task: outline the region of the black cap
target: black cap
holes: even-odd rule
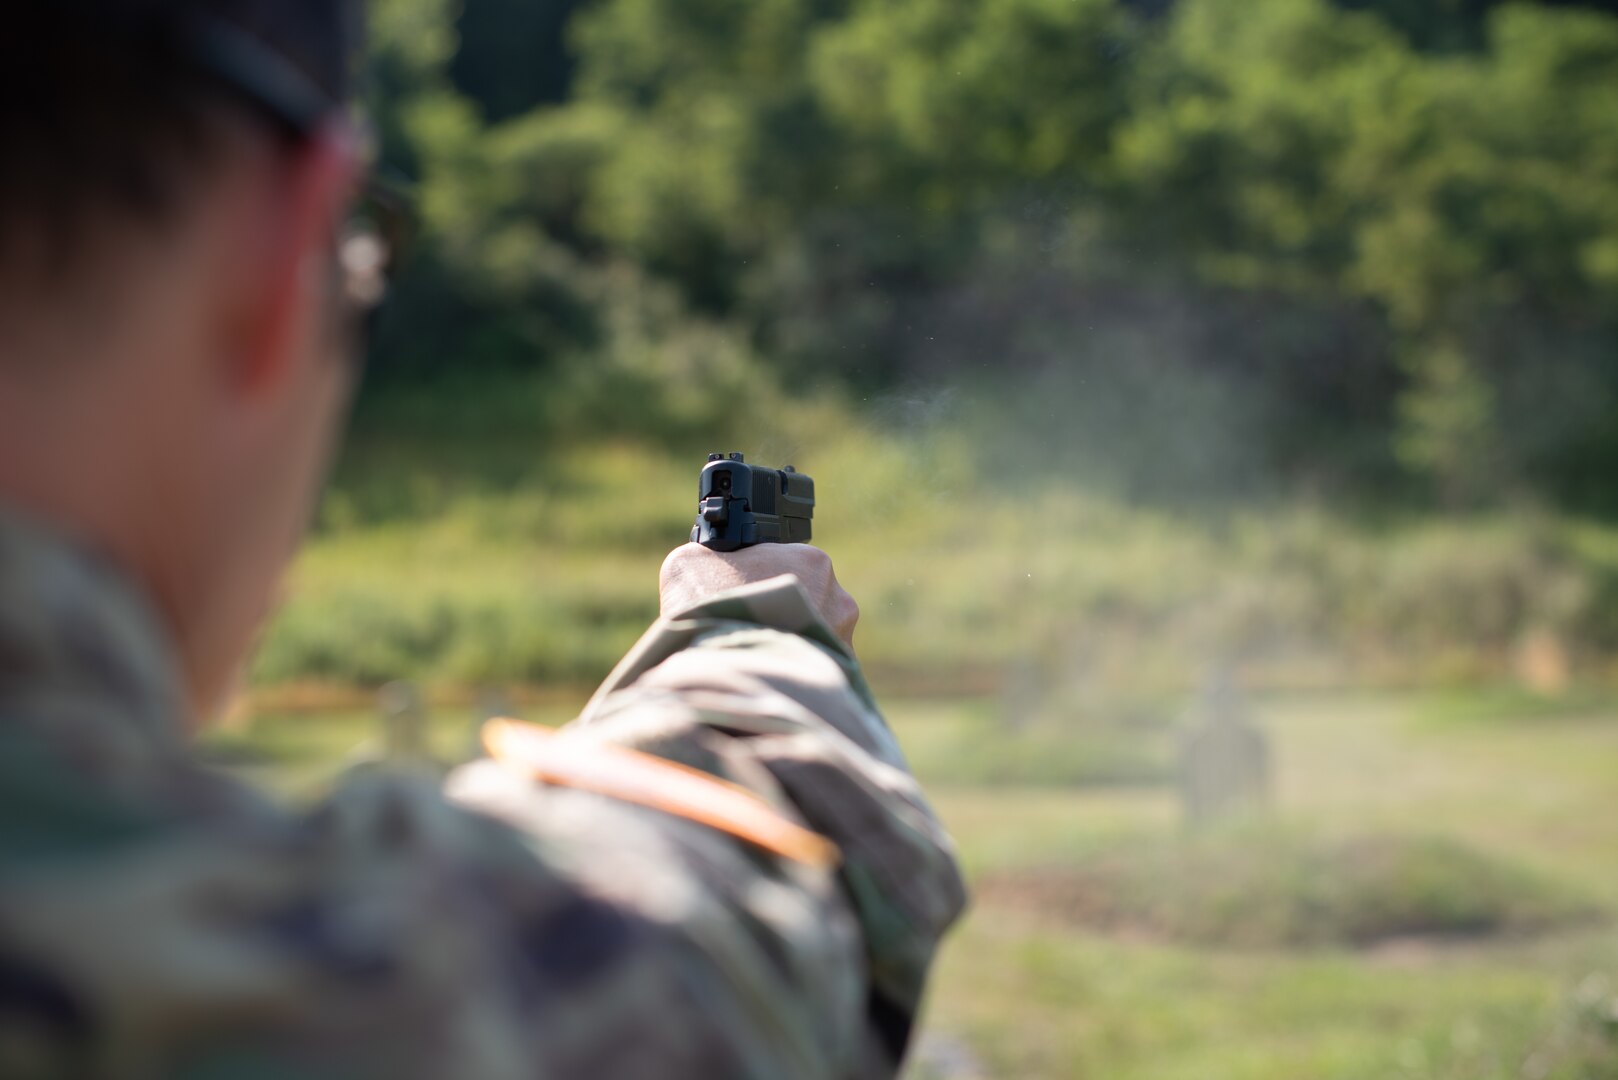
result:
[[[232,105],[297,139],[345,111],[355,92],[356,53],[361,45],[363,0],[13,0],[0,20],[0,268],[9,279],[32,281],[50,289],[102,232],[98,210],[158,223],[185,202],[185,177],[196,175],[220,129],[209,121],[214,102]]]
[[[56,18],[74,21],[80,34],[114,33],[134,45],[167,55],[220,82],[296,133],[308,133],[326,117],[343,107],[354,96],[356,63],[363,37],[363,4],[358,0],[53,0],[45,6]]]
[[[221,1],[217,6],[226,10],[196,15],[185,29],[186,56],[205,71],[236,89],[296,132],[306,134],[349,100],[353,93],[353,65],[359,42],[358,4],[326,0],[238,0],[234,3]]]

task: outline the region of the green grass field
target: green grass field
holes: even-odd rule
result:
[[[941,956],[914,1080],[1101,1078],[1108,1080],[1391,1080],[1600,1080],[1618,1075],[1618,859],[1618,703],[1595,700],[1553,709],[1511,695],[1443,695],[1289,695],[1262,698],[1255,706],[1273,741],[1276,786],[1273,813],[1288,837],[1420,839],[1378,886],[1392,903],[1423,912],[1496,912],[1500,921],[1462,922],[1458,933],[1400,933],[1397,921],[1368,943],[1265,944],[1265,920],[1318,905],[1322,921],[1342,916],[1329,902],[1335,868],[1316,865],[1312,881],[1251,870],[1296,858],[1296,844],[1271,844],[1276,832],[1262,826],[1197,843],[1202,876],[1218,876],[1220,852],[1243,871],[1232,888],[1258,890],[1247,909],[1237,895],[1235,943],[1177,937],[1173,927],[1088,922],[1018,886],[1030,876],[1097,866],[1097,853],[1149,852],[1145,866],[1170,866],[1186,842],[1173,788],[1161,782],[1095,783],[1084,761],[1096,740],[1001,729],[995,701],[896,700],[890,715],[952,833],[980,898]],[[246,732],[212,737],[214,755],[295,796],[316,792],[341,760],[375,734],[367,713],[260,715]],[[1015,784],[999,767],[984,769],[971,750],[999,739],[1044,762],[1029,782]],[[460,705],[435,712],[434,748],[447,758],[461,753],[475,724],[471,709]],[[1131,879],[1149,900],[1183,892],[1193,907],[1211,893],[1169,873],[1159,881]],[[559,722],[579,703],[564,699],[521,711],[536,720]],[[1467,853],[1467,859],[1422,860],[1428,851]]]
[[[1576,893],[1591,914],[1544,932],[1393,937],[1369,947],[1249,948],[1198,946],[1090,928],[991,890],[946,949],[937,976],[929,1023],[974,1051],[984,1076],[1025,1078],[1094,1077],[1110,1080],[1307,1080],[1311,1078],[1487,1080],[1618,1077],[1618,943],[1608,922],[1618,898],[1618,710],[1610,708],[1510,724],[1435,722],[1433,701],[1421,697],[1280,697],[1261,703],[1277,756],[1276,815],[1293,827],[1331,832],[1445,837]],[[932,789],[975,880],[1013,879],[1021,868],[1081,863],[1096,843],[1160,844],[1180,831],[1178,807],[1167,789],[994,791],[946,783]],[[907,705],[894,711],[910,743],[925,746],[932,709]]]
[[[1143,506],[1036,472],[1008,477],[977,458],[973,430],[946,424],[892,429],[833,404],[801,405],[772,417],[752,417],[737,442],[761,462],[796,464],[817,479],[815,535],[864,609],[859,648],[870,671],[911,692],[992,694],[1015,669],[1069,697],[1055,705],[1084,710],[1097,692],[1147,698],[1186,684],[1213,658],[1238,661],[1248,676],[1268,686],[1467,685],[1518,678],[1525,642],[1540,641],[1576,679],[1613,682],[1618,651],[1618,528],[1532,514],[1380,520],[1303,504],[1196,511]],[[552,447],[531,431],[413,433],[399,420],[358,432],[252,669],[256,689],[318,682],[364,688],[405,676],[450,693],[486,685],[587,687],[597,682],[656,614],[655,577],[660,558],[689,533],[701,454],[625,440]],[[1139,773],[1143,763],[1117,759],[1106,768]]]

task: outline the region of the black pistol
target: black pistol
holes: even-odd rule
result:
[[[742,453],[710,454],[700,474],[697,516],[689,539],[712,550],[726,552],[761,543],[807,543],[811,538],[811,523],[815,502],[813,480],[789,465],[779,470],[746,464]]]

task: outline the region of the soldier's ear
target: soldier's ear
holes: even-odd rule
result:
[[[265,185],[261,198],[264,217],[258,224],[257,263],[246,276],[252,291],[244,300],[240,340],[232,354],[231,380],[237,390],[252,395],[273,391],[303,363],[311,362],[311,343],[319,339],[331,315],[332,297],[340,285],[335,255],[338,232],[356,181],[360,163],[359,140],[348,123],[335,122],[285,153],[276,183]]]

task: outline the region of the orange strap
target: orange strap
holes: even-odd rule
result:
[[[836,864],[840,854],[833,842],[786,819],[754,792],[696,769],[627,747],[561,738],[555,730],[510,719],[491,719],[482,727],[482,740],[492,758],[545,782],[588,791],[669,813],[722,831],[778,855],[821,868]]]

